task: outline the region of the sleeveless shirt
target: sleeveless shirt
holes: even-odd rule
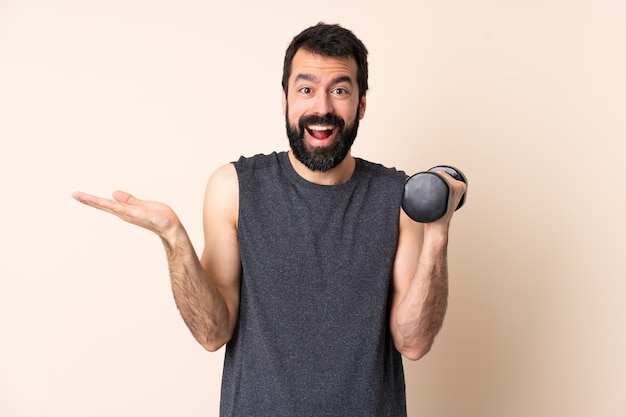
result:
[[[357,158],[354,175],[344,184],[327,186],[310,183],[298,175],[290,163],[287,152],[238,159],[235,163],[239,184],[239,208],[238,231],[242,268],[239,319],[232,338],[226,346],[221,393],[220,416],[283,416],[287,417],[326,416],[391,417],[406,416],[405,384],[401,356],[393,345],[388,326],[390,280],[398,236],[400,205],[406,175],[402,172]]]

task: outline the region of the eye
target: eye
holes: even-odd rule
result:
[[[312,91],[313,90],[309,87],[301,87],[298,91],[303,94],[305,94],[307,95],[311,93]]]
[[[341,87],[338,87],[333,90],[332,91],[333,94],[338,95],[345,95],[349,94],[348,90],[345,88]]]

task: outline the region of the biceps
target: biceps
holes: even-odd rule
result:
[[[226,303],[231,314],[235,313],[238,309],[239,305],[239,295],[241,271],[241,264],[236,231],[220,231],[221,227],[215,227],[205,240],[205,247],[201,259],[202,268],[206,271],[207,276]]]
[[[234,314],[238,310],[241,273],[241,263],[237,230],[238,196],[238,185],[236,173],[233,166],[229,164],[218,169],[212,176],[207,185],[203,214],[205,247],[201,259],[201,263],[209,278],[227,304],[230,312]]]
[[[398,242],[394,262],[392,281],[392,308],[402,300],[412,282],[417,270],[422,246],[423,236],[423,225],[412,220],[403,212],[401,212]]]

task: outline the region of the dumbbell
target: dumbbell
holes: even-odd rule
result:
[[[454,178],[467,184],[467,180],[461,171],[450,166],[440,165],[432,168],[428,171],[417,173],[408,178],[405,183],[402,201],[402,207],[406,214],[416,222],[427,223],[435,221],[444,216],[448,209],[449,202],[451,191],[449,184],[441,175],[437,174],[438,171],[444,171]],[[467,190],[463,195],[455,210],[458,210],[465,202]]]

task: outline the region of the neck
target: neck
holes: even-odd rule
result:
[[[356,162],[349,152],[340,164],[328,171],[313,171],[307,167],[294,156],[291,150],[288,153],[290,162],[297,174],[309,182],[321,185],[336,185],[346,183],[352,176],[356,166]]]

